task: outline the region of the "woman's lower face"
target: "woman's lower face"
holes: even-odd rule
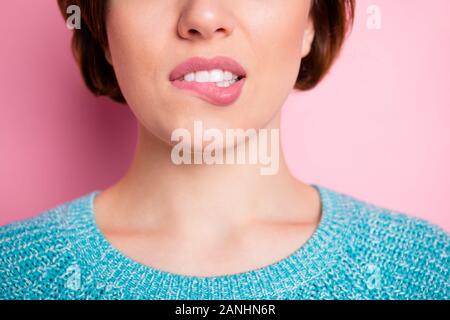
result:
[[[302,57],[306,54],[304,40],[312,24],[309,17],[311,0],[230,0],[222,1],[200,0],[177,0],[173,1],[159,0],[110,0],[106,20],[109,46],[106,53],[115,70],[119,84],[129,106],[142,126],[151,133],[169,144],[173,144],[171,134],[176,129],[185,128],[193,133],[195,121],[201,121],[204,129],[255,129],[264,128],[275,119],[297,79]]]

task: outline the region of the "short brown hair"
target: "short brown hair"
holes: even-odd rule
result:
[[[81,21],[84,27],[74,30],[72,41],[72,50],[78,64],[87,87],[97,96],[108,96],[119,103],[126,103],[117,81],[113,67],[106,60],[103,49],[107,47],[107,35],[105,21],[105,16],[108,0],[57,0],[60,9],[65,19],[67,15],[67,8],[71,5],[77,5],[81,11]],[[347,34],[353,22],[355,7],[355,0],[312,0],[311,16],[315,27],[315,36],[310,52],[302,61],[295,87],[299,90],[308,90],[314,87],[325,75],[338,55]]]

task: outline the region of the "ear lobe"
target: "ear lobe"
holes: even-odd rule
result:
[[[105,58],[110,65],[112,65],[112,60],[109,48],[104,48],[104,50]]]
[[[313,41],[314,41],[315,36],[315,32],[313,20],[309,18],[305,29],[303,38],[302,47],[301,57],[303,58],[307,56],[310,53]]]

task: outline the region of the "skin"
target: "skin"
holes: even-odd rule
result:
[[[185,127],[193,132],[193,120],[202,120],[205,128],[243,128],[279,128],[281,108],[294,85],[302,58],[308,54],[314,35],[313,25],[309,16],[310,0],[233,0],[223,1],[201,0],[170,1],[154,0],[110,0],[106,18],[109,46],[105,50],[105,55],[114,68],[122,91],[139,124],[137,149],[132,164],[124,177],[98,195],[94,203],[97,224],[109,242],[127,256],[139,263],[173,273],[204,277],[238,273],[263,267],[276,262],[290,255],[310,238],[320,220],[322,206],[316,189],[292,177],[281,151],[279,173],[272,176],[261,176],[258,165],[192,165],[176,166],[171,162],[170,153],[174,143],[170,141],[172,130]],[[217,55],[232,57],[244,66],[247,72],[246,84],[238,101],[230,107],[217,107],[172,86],[168,78],[172,69],[181,62],[193,56],[213,57]]]

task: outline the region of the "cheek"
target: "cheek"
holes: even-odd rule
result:
[[[297,11],[293,10],[274,10],[265,17],[264,20],[256,19],[252,21],[250,33],[252,34],[252,49],[256,58],[255,71],[256,84],[258,92],[265,92],[264,96],[259,95],[258,102],[261,105],[268,106],[266,117],[275,112],[280,108],[293,88],[297,78],[300,67],[301,59],[301,52],[304,30],[307,20],[307,14],[304,9],[297,6]]]
[[[158,59],[161,55],[164,47],[164,40],[161,36],[164,32],[151,32],[157,28],[164,28],[163,24],[152,16],[146,16],[147,19],[143,19],[144,15],[137,14],[133,11],[128,13],[126,10],[115,10],[110,13],[107,24],[109,45],[116,74],[125,96],[129,90],[132,93],[138,89],[142,90],[142,79],[149,79],[149,75],[159,75],[156,71],[158,67]],[[145,91],[150,90],[152,86],[148,82]],[[129,94],[130,100],[135,94]],[[132,20],[128,17],[134,17]]]
[[[271,22],[266,22],[253,32],[257,35],[255,41],[258,52],[261,52],[260,57],[269,73],[276,75],[279,80],[292,81],[293,76],[297,76],[299,66],[301,59],[301,53],[303,34],[305,23],[301,14],[292,15],[292,14],[281,20],[274,16]]]
[[[171,46],[166,45],[170,27],[167,22],[171,20],[161,14],[156,16],[149,12],[143,12],[144,8],[124,5],[111,9],[107,22],[109,45],[115,71],[121,90],[137,119],[157,135],[162,135],[162,125],[169,123],[170,109],[171,104],[165,101],[164,86],[168,81],[164,76],[167,72],[161,69],[164,64],[160,60],[168,54],[164,49]],[[153,12],[173,12],[173,10],[166,10],[158,9]],[[157,108],[162,105],[166,108]],[[130,20],[130,16],[135,17]]]

